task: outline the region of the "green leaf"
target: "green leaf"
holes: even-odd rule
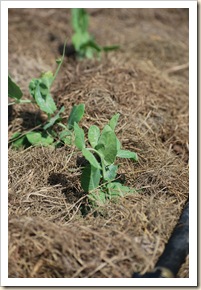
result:
[[[89,37],[87,41],[84,43],[83,42],[82,48],[87,47],[87,48],[91,48],[96,51],[99,52],[101,52],[102,49],[101,48],[92,38],[93,37]]]
[[[83,148],[82,151],[83,156],[89,161],[92,166],[101,170],[101,167],[99,163],[96,159],[94,155],[89,150],[85,148]]]
[[[107,163],[109,165],[113,163],[114,163],[117,153],[117,139],[115,133],[112,131],[104,131],[101,135],[98,142],[97,146],[95,148],[103,157],[104,159]]]
[[[75,121],[77,124],[82,118],[84,114],[85,106],[84,104],[80,104],[78,105],[74,105],[71,111],[67,124],[69,129],[73,129]]]
[[[80,56],[81,54],[82,56],[90,59],[94,57],[95,55],[95,57],[99,57],[100,54],[102,50],[100,46],[96,43],[94,42],[90,36],[89,34],[88,41],[83,42],[83,43],[80,47],[79,51],[78,51]]]
[[[91,125],[93,126],[90,126],[88,133],[88,139],[92,147],[95,148],[95,147],[98,143],[98,142],[100,135],[100,129],[95,125]]]
[[[65,130],[61,132],[59,136],[60,139],[64,139],[65,137],[70,136],[72,137],[72,132],[67,130]]]
[[[67,130],[62,131],[59,135],[59,139],[64,142],[64,143],[68,145],[72,145],[72,132]]]
[[[53,140],[52,136],[46,135],[42,135],[42,133],[38,132],[30,132],[26,134],[26,136],[28,140],[32,145],[36,145],[36,146],[40,145],[43,146],[47,146],[53,143],[54,139]]]
[[[11,137],[9,141],[11,142],[14,141],[19,138],[22,134],[23,133],[17,132],[15,133],[11,136]]]
[[[112,164],[106,168],[104,176],[104,180],[109,181],[114,180],[116,176],[118,168],[118,166],[113,164]]]
[[[8,76],[8,95],[10,98],[14,98],[15,99],[20,100],[23,95],[23,94],[19,86],[13,81],[9,75]]]
[[[40,108],[40,109],[48,114],[53,114],[57,108],[53,99],[49,92],[52,80],[52,74],[49,73],[49,79],[48,77],[48,73],[46,73],[46,75],[40,79],[32,79],[29,85],[29,89],[30,93],[33,97]]]
[[[118,121],[120,114],[118,113],[114,115],[111,119],[108,124],[111,128],[113,131],[114,131]]]
[[[67,137],[62,140],[66,145],[72,145],[72,137],[69,136]]]
[[[102,50],[102,48],[94,41],[92,36],[89,34],[88,29],[88,22],[89,18],[87,12],[83,9],[82,8],[78,9],[74,8],[73,10],[72,8],[72,25],[74,29],[75,32],[72,37],[72,43],[77,53],[80,58],[84,58],[85,57],[90,59],[93,58],[94,54],[100,55],[99,54]]]
[[[75,144],[78,149],[81,150],[85,147],[84,135],[84,131],[83,129],[79,127],[79,126],[75,121],[74,125],[75,139]]]
[[[90,40],[91,40],[91,36],[90,35],[87,31],[85,32],[78,31],[80,32],[76,32],[72,37],[72,43],[75,49],[78,53],[82,50],[85,51],[88,45],[87,45]]]
[[[100,53],[103,51],[107,52],[113,50],[117,49],[120,47],[116,45],[110,46],[106,46],[102,47],[97,44],[89,33],[88,31],[89,17],[85,9],[81,8],[72,8],[71,11],[72,16],[71,20],[73,28],[75,32],[72,37],[72,43],[80,59],[85,57],[90,59],[94,57],[94,55],[100,58]]]
[[[122,183],[116,182],[111,182],[113,183],[108,183],[107,186],[109,197],[110,199],[115,197],[124,196],[126,194],[132,193],[136,193],[136,190],[132,188],[130,188],[121,184]]]
[[[138,158],[137,153],[129,151],[130,150],[118,150],[117,155],[117,157],[123,158],[127,158],[131,159],[135,161],[138,161]]]
[[[101,133],[101,136],[108,132],[114,132],[114,130],[112,130],[112,129],[108,124],[106,125],[105,125]]]
[[[84,32],[88,30],[88,25],[89,17],[86,11],[82,8],[73,8],[71,9],[72,19],[72,23],[73,29],[77,32],[79,31]]]
[[[106,202],[106,197],[105,192],[104,192],[100,190],[96,190],[95,192],[90,192],[92,193],[88,194],[88,196],[90,203],[94,206],[101,206],[105,204]]]
[[[48,88],[48,91],[50,89],[54,79],[53,73],[50,71],[46,72],[45,72],[41,74],[41,79],[40,77],[41,83],[42,84],[44,84],[44,87],[47,88]]]
[[[45,130],[52,126],[56,123],[61,121],[62,119],[62,117],[60,117],[60,114],[64,112],[65,109],[63,105],[62,107],[56,115],[50,119],[48,123],[43,127],[44,129]]]
[[[81,185],[84,191],[87,192],[88,192],[98,187],[100,182],[101,174],[99,169],[94,167],[89,164],[83,169],[83,171],[81,177]]]
[[[22,136],[21,138],[17,139],[17,140],[12,142],[12,148],[18,149],[27,145],[27,144],[26,140],[27,142],[26,136]]]
[[[12,143],[12,148],[19,149],[21,147],[28,145],[27,143],[28,143],[25,135],[21,136],[22,134],[18,132],[17,132],[13,134],[9,141],[10,142]]]
[[[88,47],[86,47],[86,49],[84,51],[84,57],[90,59],[92,59],[94,56],[94,50],[92,48]]]
[[[122,193],[121,187],[122,185],[120,183],[116,182],[111,182],[113,183],[108,183],[107,186],[108,192],[108,196],[111,200],[111,198],[123,196],[123,191]]]

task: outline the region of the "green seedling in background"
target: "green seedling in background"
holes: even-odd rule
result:
[[[92,58],[95,56],[100,57],[101,52],[105,51],[106,52],[117,49],[120,47],[116,45],[112,46],[106,46],[102,47],[97,44],[94,39],[92,35],[88,32],[89,20],[89,16],[85,9],[81,8],[73,8],[72,10],[71,8],[72,16],[72,25],[74,32],[73,36],[72,37],[72,43],[79,58]]]
[[[76,147],[80,150],[85,158],[89,163],[83,168],[81,178],[81,185],[84,191],[89,193],[88,196],[90,201],[94,206],[104,204],[107,200],[115,197],[122,196],[127,193],[137,192],[135,190],[123,185],[115,179],[116,179],[118,169],[118,165],[115,164],[117,157],[122,158],[128,158],[134,161],[138,160],[137,153],[126,150],[121,150],[121,144],[115,133],[115,128],[117,124],[119,118],[119,114],[115,114],[112,118],[107,125],[103,129],[101,133],[100,130],[95,124],[91,126],[88,131],[88,140],[91,146],[92,147],[87,147],[84,136],[84,132],[82,128],[76,123],[74,125],[75,143]]]

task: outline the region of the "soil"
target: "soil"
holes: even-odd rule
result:
[[[80,185],[80,169],[75,162],[79,154],[74,148],[66,146],[55,149],[48,147],[30,147],[26,149],[15,150],[9,147],[9,182],[8,186],[9,212],[9,277],[21,278],[86,277],[104,278],[123,277],[131,277],[133,273],[151,271],[164,249],[166,243],[178,220],[189,193],[188,143],[188,110],[189,106],[188,83],[188,9],[86,9],[90,15],[90,31],[100,45],[121,45],[119,50],[103,54],[101,60],[78,60],[66,57],[52,90],[57,107],[65,106],[66,119],[74,104],[84,103],[86,113],[80,125],[86,129],[93,124],[103,127],[115,113],[120,112],[120,120],[117,129],[117,134],[124,148],[138,153],[139,159],[138,164],[128,160],[119,160],[120,165],[119,173],[125,176],[126,185],[140,190],[136,193],[109,202],[97,212],[90,208],[88,214],[83,214],[83,204],[87,204],[87,197],[83,192]],[[69,45],[72,34],[70,22],[70,9],[9,9],[9,73],[22,89],[25,98],[29,98],[28,85],[32,77],[39,77],[42,72],[56,69],[55,61],[60,55],[60,48],[67,36]],[[9,138],[15,131],[26,132],[33,129],[44,117],[35,105],[26,104],[13,106],[9,114]],[[189,276],[188,256],[178,274],[181,279]]]

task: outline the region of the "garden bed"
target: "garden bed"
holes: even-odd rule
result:
[[[76,165],[80,153],[73,147],[65,146],[56,149],[51,147],[30,147],[25,149],[15,150],[9,147],[9,182],[8,186],[9,212],[9,277],[21,278],[92,277],[110,278],[117,277],[131,277],[133,272],[138,271],[142,273],[152,270],[178,220],[189,193],[188,180],[188,101],[188,9],[87,9],[90,16],[90,31],[100,45],[120,45],[120,49],[102,55],[101,60],[92,59],[79,61],[73,58],[66,57],[53,87],[52,94],[58,107],[64,105],[67,119],[74,104],[85,103],[85,115],[80,124],[85,131],[92,125],[97,125],[102,129],[115,113],[121,113],[116,133],[124,149],[137,152],[139,160],[136,164],[130,160],[121,159],[119,173],[125,177],[125,184],[139,191],[107,203],[98,210],[87,205],[87,198],[80,185],[80,168]],[[59,49],[67,37],[70,45],[72,30],[70,23],[70,9],[9,9],[9,73],[22,89],[26,100],[30,98],[28,87],[30,80],[34,77],[39,77],[42,71],[52,71],[56,69],[55,59],[60,56]],[[26,132],[33,129],[44,117],[35,105],[31,104],[14,105],[9,115],[9,138],[17,131]],[[189,277],[188,258],[179,273],[177,277]],[[88,207],[87,213],[82,209]]]

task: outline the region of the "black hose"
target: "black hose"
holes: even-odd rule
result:
[[[155,269],[151,272],[145,273],[143,276],[138,273],[134,273],[132,277],[135,278],[175,278],[181,266],[184,262],[189,252],[189,200],[188,200],[183,210],[179,220],[172,233],[172,234],[167,243],[164,251],[155,265]]]

